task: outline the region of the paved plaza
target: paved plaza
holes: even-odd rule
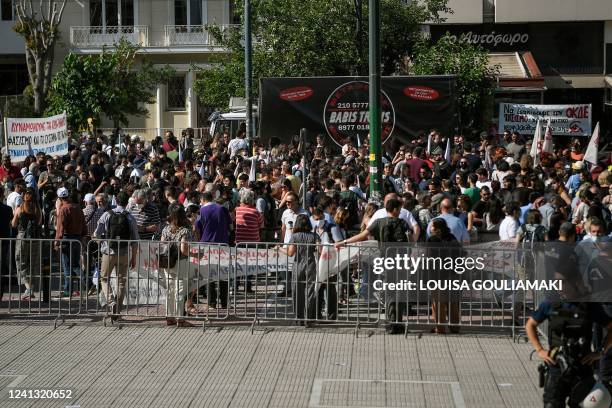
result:
[[[306,329],[285,327],[251,332],[249,327],[225,327],[220,330],[195,328],[169,328],[156,324],[125,324],[121,326],[104,327],[101,323],[67,321],[55,328],[48,322],[21,323],[14,320],[0,321],[0,407],[250,407],[484,407],[540,407],[540,390],[537,385],[537,362],[529,359],[531,348],[528,344],[513,342],[510,337],[467,334],[452,336],[423,335],[391,336],[380,330],[361,329],[357,338],[352,330],[327,327]],[[70,390],[72,399],[9,399],[11,389],[14,397],[16,390]]]

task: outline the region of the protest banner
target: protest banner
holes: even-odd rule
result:
[[[499,123],[498,128],[500,133],[507,131],[513,132],[515,131],[525,135],[533,135],[535,131],[538,118],[542,124],[547,124],[550,120],[550,133],[554,135],[587,136],[591,135],[592,108],[590,104],[559,105],[532,105],[520,104],[500,103],[499,114]]]
[[[177,267],[181,276],[189,276],[190,282],[190,288],[205,284],[209,281],[228,281],[232,275],[232,269],[235,268],[235,276],[240,277],[250,276],[270,272],[283,272],[292,267],[293,259],[277,248],[253,248],[241,247],[237,248],[214,244],[210,245],[200,244],[191,248],[192,256],[177,263]],[[140,242],[139,247],[139,262],[137,268],[129,271],[127,293],[129,304],[161,304],[165,303],[167,292],[167,274],[158,268],[158,260],[160,245],[156,243]],[[112,281],[113,287],[116,282]]]
[[[46,118],[6,118],[5,123],[5,134],[8,153],[15,162],[23,161],[28,156],[41,152],[53,156],[60,156],[68,153],[67,125],[66,112],[62,114]]]

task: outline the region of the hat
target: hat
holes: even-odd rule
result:
[[[578,161],[572,164],[572,169],[574,170],[578,170],[578,171],[583,169],[584,165],[584,163],[582,161]]]
[[[90,193],[87,193],[84,198],[84,202],[90,203],[95,202],[95,198],[94,194]]]
[[[440,204],[441,202],[445,197],[446,196],[442,193],[438,193],[434,195],[431,200],[431,204],[432,206],[436,206]]]
[[[65,198],[69,196],[69,194],[68,190],[64,187],[60,187],[57,191],[57,194],[58,198]]]
[[[130,138],[131,142],[138,142],[139,140],[139,136],[135,134],[132,134]]]

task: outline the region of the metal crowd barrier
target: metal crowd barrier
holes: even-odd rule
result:
[[[235,270],[232,301],[234,313],[238,318],[250,320],[255,324],[261,321],[285,321],[300,325],[316,323],[351,325],[377,324],[380,319],[380,305],[371,292],[371,288],[367,281],[367,266],[362,263],[366,260],[365,251],[372,251],[372,247],[349,246],[337,251],[330,244],[308,244],[284,245],[277,243],[244,243],[236,245],[234,264]],[[290,253],[291,247],[295,247],[295,253]]]
[[[63,240],[57,243],[53,240],[45,239],[31,239],[14,238],[10,239],[2,239],[0,245],[0,298],[2,302],[0,308],[1,313],[13,315],[55,315],[59,317],[65,314],[81,314],[84,309],[84,298],[83,286],[85,282],[81,267],[81,242],[77,240]]]
[[[423,327],[449,331],[465,328],[487,331],[511,330],[513,334],[521,330],[530,312],[536,308],[542,297],[532,291],[497,290],[415,289],[386,290],[378,287],[384,283],[436,280],[444,281],[456,276],[461,280],[524,280],[533,276],[538,267],[536,257],[528,257],[530,252],[502,246],[468,246],[460,248],[419,244],[379,247],[370,243],[346,246],[338,250],[327,244],[241,243],[233,247],[223,244],[187,243],[189,256],[180,256],[172,268],[159,267],[172,244],[178,250],[181,243],[154,241],[90,240],[85,246],[75,240],[63,240],[58,244],[52,239],[13,239],[1,239],[0,266],[0,315],[31,316],[45,315],[61,319],[65,316],[102,317],[105,323],[117,320],[172,319],[200,320],[204,323],[233,319],[258,324],[264,322],[280,322],[303,325],[320,324],[348,325],[356,327],[381,325],[406,331]],[[396,268],[375,270],[376,258],[404,257],[487,257],[487,268],[462,274],[432,268],[414,273]],[[31,293],[25,291],[26,283],[31,287]]]
[[[428,260],[429,264],[413,273],[412,269],[399,269],[387,270],[381,275],[378,287],[387,284],[381,292],[384,304],[386,324],[395,332],[403,331],[407,333],[410,329],[427,328],[433,332],[454,333],[467,329],[491,332],[510,330],[513,336],[521,332],[530,313],[537,308],[538,300],[535,290],[485,289],[474,289],[486,281],[497,281],[502,286],[511,287],[510,282],[533,278],[536,264],[525,265],[523,261],[526,257],[524,252],[513,247],[504,248],[469,246],[454,247],[450,245],[418,243],[410,246],[387,245],[383,252],[386,258],[404,258]],[[464,261],[456,262],[459,258],[478,261],[480,258],[485,267],[466,270]],[[403,286],[389,288],[388,283],[395,284],[402,282]],[[443,267],[444,262],[450,262],[451,270]],[[462,286],[462,282],[466,282],[467,286]]]
[[[160,318],[199,320],[223,320],[229,318],[229,281],[232,269],[231,252],[229,245],[193,242],[185,243],[189,255],[181,254],[179,242],[148,241],[129,241],[115,240],[107,241],[116,249],[110,253],[106,240],[93,240],[88,243],[88,271],[93,280],[97,302],[91,303],[89,312],[93,314],[103,313],[112,321],[118,317],[123,319]],[[173,252],[170,246],[174,246],[176,254],[174,263],[171,267],[163,266],[164,256]],[[131,260],[135,253],[135,268],[116,267],[118,260],[123,259],[118,265],[124,265]],[[122,273],[125,277],[124,282],[125,289],[121,291]],[[125,293],[124,302],[119,301],[121,292]]]

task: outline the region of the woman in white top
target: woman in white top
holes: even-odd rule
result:
[[[520,207],[519,203],[515,202],[511,202],[506,205],[506,217],[502,221],[499,227],[499,234],[500,240],[505,241],[515,240],[519,226],[518,220],[520,216]]]

